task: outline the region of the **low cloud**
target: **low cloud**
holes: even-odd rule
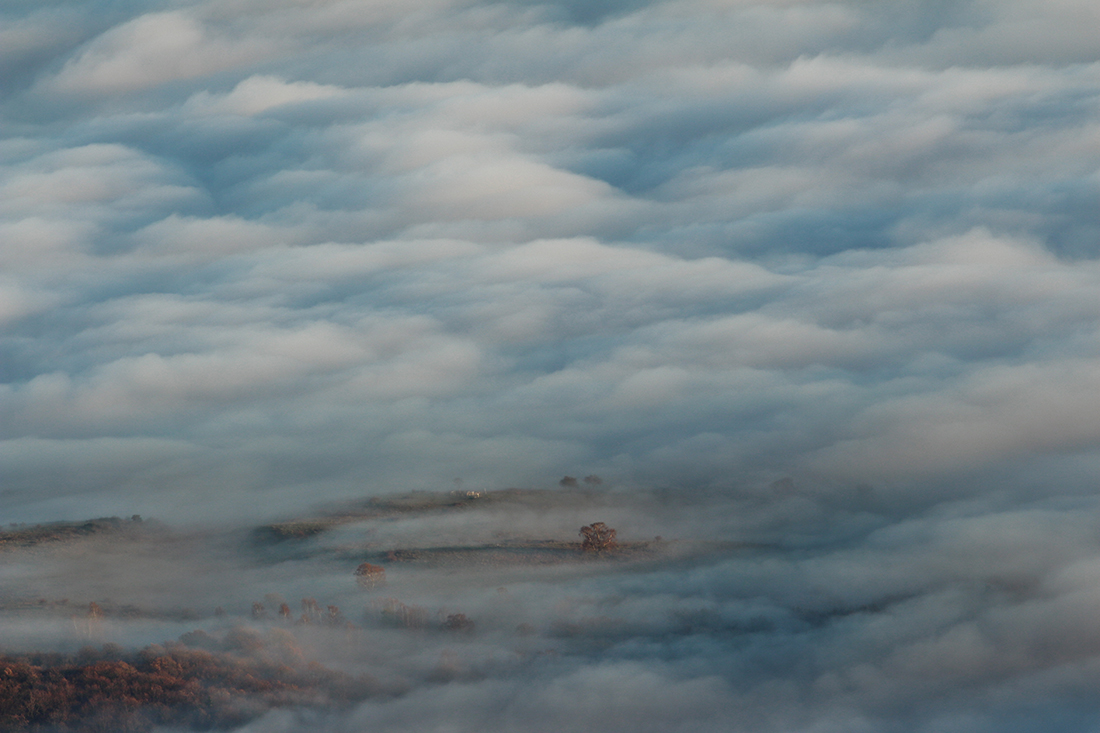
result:
[[[277,729],[430,728],[457,705],[468,712],[456,729],[570,728],[602,708],[623,716],[622,730],[1003,730],[1012,710],[1026,731],[1057,709],[1065,730],[1084,730],[1096,705],[1081,681],[1094,676],[1092,490],[1098,476],[1099,190],[1097,12],[1081,2],[716,2],[701,0],[579,2],[186,0],[150,5],[61,0],[0,9],[0,504],[9,523],[139,513],[186,525],[246,526],[344,499],[419,489],[554,487],[562,476],[595,475],[639,501],[670,495],[696,508],[622,513],[654,535],[705,527],[708,538],[770,547],[757,555],[615,576],[599,587],[579,578],[525,590],[550,605],[591,594],[590,612],[538,617],[555,640],[578,632],[609,655],[548,656],[510,682],[494,650],[479,649],[459,681],[312,720],[277,710],[257,724]],[[393,537],[490,533],[490,525],[395,525]],[[541,518],[559,530],[593,518],[567,514]]]
[[[254,40],[213,35],[201,21],[183,11],[144,14],[112,28],[86,45],[76,56],[69,59],[57,74],[48,82],[50,89],[63,93],[96,94],[114,94],[143,90],[173,81],[194,78],[234,67],[263,55],[266,45]]]

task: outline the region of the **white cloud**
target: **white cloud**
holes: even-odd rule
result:
[[[15,164],[4,170],[0,185],[0,213],[15,220],[35,215],[57,221],[111,221],[145,215],[148,210],[183,209],[205,204],[205,196],[185,175],[160,161],[124,145],[100,143],[57,150]]]
[[[69,60],[47,84],[47,89],[72,94],[117,94],[150,88],[167,82],[198,77],[262,58],[272,53],[272,45],[255,38],[236,38],[212,34],[200,20],[182,10],[142,15],[113,28],[90,42],[78,56]]]
[[[203,91],[192,96],[184,104],[184,111],[201,114],[222,114],[255,115],[279,106],[334,98],[345,94],[339,87],[308,82],[288,82],[277,77],[256,75],[243,80],[236,85],[233,90],[225,94],[216,95]]]
[[[172,257],[184,261],[197,262],[217,260],[238,253],[263,249],[275,250],[301,237],[297,233],[232,216],[208,218],[188,217],[173,214],[143,228],[133,235],[139,243],[138,254],[153,257]]]

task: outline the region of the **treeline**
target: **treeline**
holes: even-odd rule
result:
[[[77,539],[100,534],[113,534],[123,532],[148,531],[163,531],[163,525],[155,521],[143,521],[140,515],[134,515],[128,519],[117,517],[107,517],[71,522],[64,521],[30,525],[13,523],[4,528],[0,528],[0,549],[31,546],[46,542],[54,542]]]
[[[0,731],[7,733],[143,733],[161,724],[202,730],[230,728],[244,724],[273,708],[302,707],[341,707],[364,699],[380,691],[373,680],[330,670],[314,663],[288,661],[285,649],[268,659],[222,651],[192,648],[181,643],[154,645],[128,656],[112,644],[97,650],[88,647],[76,655],[44,654],[0,657]],[[267,642],[254,632],[240,631],[239,645],[227,640],[231,646],[262,652]]]

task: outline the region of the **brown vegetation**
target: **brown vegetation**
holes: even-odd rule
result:
[[[381,566],[366,562],[362,562],[356,569],[355,574],[357,582],[362,588],[371,589],[384,585],[386,580],[386,574],[385,569]]]
[[[87,648],[74,658],[54,655],[0,656],[0,732],[40,731],[141,733],[161,724],[203,729],[235,727],[274,707],[337,706],[362,700],[377,690],[373,682],[310,664],[288,665],[285,660],[277,661],[227,652],[193,648],[177,643],[166,646],[152,646],[126,658],[118,647],[105,646],[102,651]],[[190,639],[209,645],[262,651],[266,641],[258,634],[244,630],[220,643],[205,634]]]
[[[580,534],[583,539],[582,544],[582,549],[587,552],[600,552],[616,548],[616,530],[609,527],[603,522],[595,522],[591,525],[584,526],[580,530]]]
[[[41,544],[79,540],[95,535],[132,533],[136,534],[163,529],[156,522],[144,522],[139,515],[133,515],[129,520],[116,517],[106,517],[75,522],[57,522],[33,525],[13,524],[0,531],[0,550],[26,548]]]
[[[560,489],[538,489],[462,490],[443,492],[420,492],[371,498],[345,504],[322,514],[297,518],[256,527],[251,535],[254,546],[262,547],[311,539],[338,527],[355,523],[413,515],[442,514],[467,511],[476,506],[503,505],[544,507],[550,505],[559,505],[564,501],[589,501],[594,495],[595,488],[604,482],[598,475],[587,475],[583,480],[586,488],[580,488],[580,480],[572,476],[565,476],[559,483]]]

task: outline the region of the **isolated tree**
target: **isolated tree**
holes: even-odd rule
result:
[[[381,566],[365,562],[356,567],[355,574],[357,583],[363,588],[368,589],[379,587],[385,584],[386,578],[385,569]]]
[[[572,476],[566,475],[559,481],[559,485],[566,488],[570,487],[574,487],[578,486],[578,482],[576,478]]]
[[[603,522],[594,522],[593,524],[582,527],[579,533],[582,538],[582,549],[587,552],[599,552],[612,549],[616,546],[616,530],[609,527]]]
[[[418,629],[426,627],[430,616],[425,608],[413,605],[408,605],[395,598],[387,598],[371,605],[380,609],[382,618],[390,623],[412,629]]]
[[[300,620],[305,623],[315,623],[321,621],[321,614],[320,607],[316,599],[311,597],[307,598],[302,598],[301,605],[303,612]]]
[[[102,634],[103,630],[102,622],[104,614],[102,608],[94,601],[89,603],[86,619],[82,622],[78,622],[77,617],[73,617],[74,624],[80,632],[89,637],[96,638]]]
[[[448,631],[456,631],[468,633],[472,633],[475,628],[474,622],[468,618],[465,614],[459,613],[447,615],[446,619],[441,626]]]

